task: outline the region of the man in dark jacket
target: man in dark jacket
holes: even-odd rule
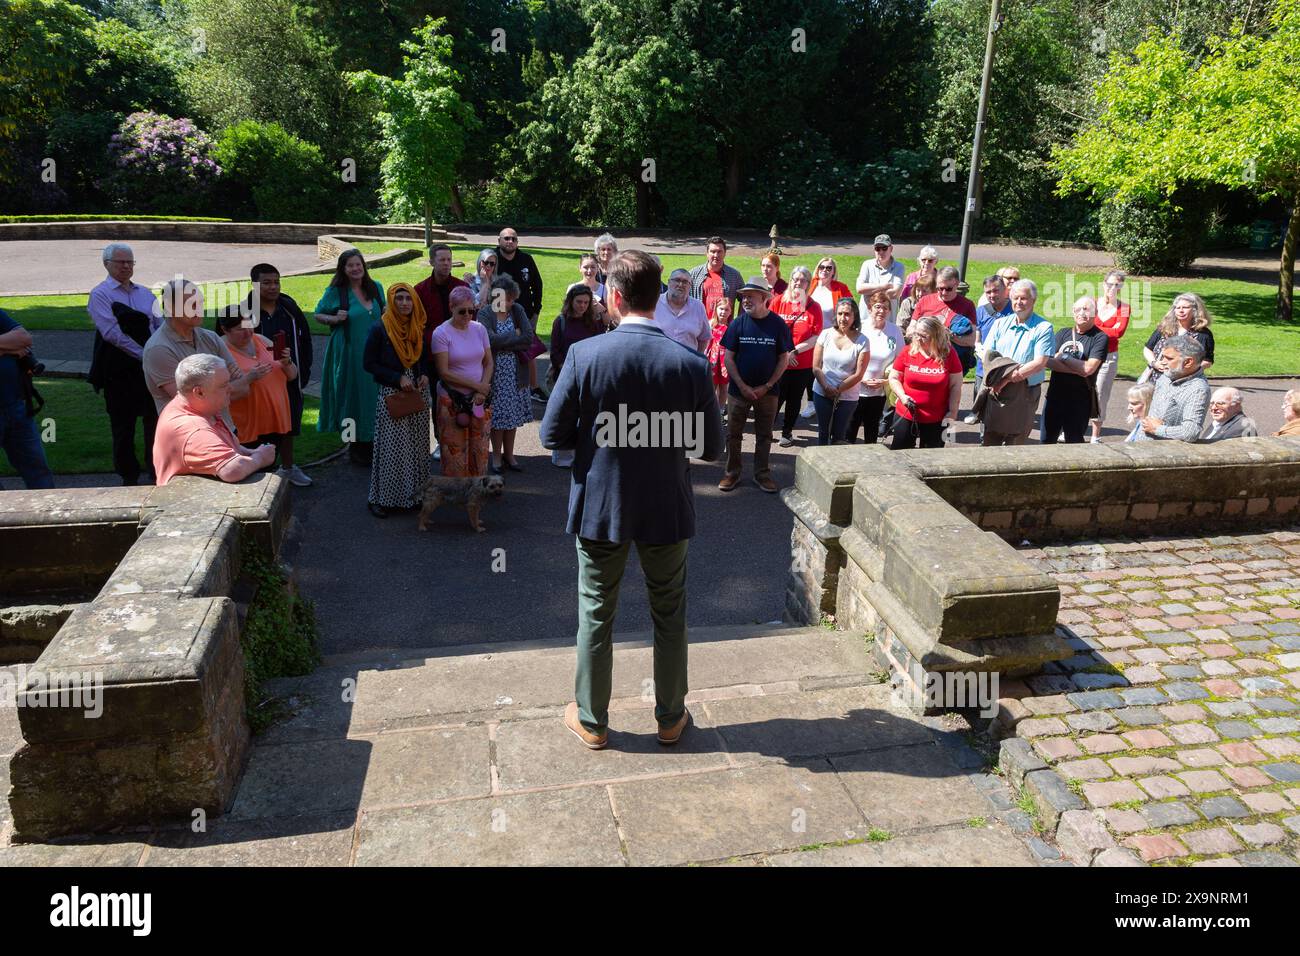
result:
[[[450,317],[448,302],[451,291],[458,287],[467,286],[466,282],[452,275],[453,257],[451,248],[445,244],[435,244],[429,248],[429,259],[432,269],[431,275],[414,286],[424,309],[426,319],[424,334],[426,346],[430,348],[433,331]]]
[[[660,286],[660,268],[651,256],[636,250],[615,257],[609,278],[609,307],[621,320],[616,330],[571,345],[541,425],[541,442],[549,449],[574,449],[567,530],[578,537],[578,657],[575,701],[566,708],[565,725],[587,748],[602,749],[607,743],[608,709],[612,683],[612,634],[621,581],[631,544],[635,542],[648,589],[655,629],[654,666],[655,712],[661,745],[675,745],[690,720],[684,703],[687,690],[686,571],[689,540],[696,531],[689,458],[717,461],[722,451],[722,430],[706,358],[669,338],[652,321]]]

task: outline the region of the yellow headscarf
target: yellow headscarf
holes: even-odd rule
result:
[[[422,353],[426,314],[422,303],[414,288],[409,283],[400,282],[392,284],[387,291],[386,305],[382,317],[384,328],[403,368],[410,368],[416,365]],[[400,291],[408,292],[413,301],[412,315],[404,318],[395,311],[396,294]]]

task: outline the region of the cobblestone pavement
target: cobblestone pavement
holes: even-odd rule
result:
[[[1059,620],[1077,634],[1079,654],[1026,681],[1003,681],[998,720],[1004,731],[1032,746],[1004,747],[1004,767],[1010,749],[1014,775],[1046,763],[1063,779],[1078,805],[1061,813],[1058,845],[1078,862],[1106,865],[1295,866],[1300,835],[1300,534],[1281,531],[1261,534],[1080,544],[1024,551],[1058,581],[1063,595]]]

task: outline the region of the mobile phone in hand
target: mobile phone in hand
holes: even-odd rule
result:
[[[286,335],[284,331],[280,330],[275,333],[273,341],[273,357],[276,362],[280,361],[284,355],[286,344]]]

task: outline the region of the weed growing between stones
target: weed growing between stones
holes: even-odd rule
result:
[[[876,828],[872,828],[868,833],[866,838],[868,842],[886,842],[892,839],[892,834],[887,830]]]
[[[246,551],[241,562],[241,575],[256,584],[256,593],[250,606],[241,639],[245,655],[245,695],[247,716],[253,733],[260,733],[275,721],[279,709],[274,698],[268,697],[263,690],[263,682],[276,678],[309,674],[320,662],[317,626],[312,603],[298,595],[289,585],[280,566],[262,551]]]

